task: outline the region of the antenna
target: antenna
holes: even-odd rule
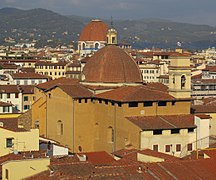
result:
[[[113,17],[111,15],[111,22],[110,23],[112,29],[113,27]]]

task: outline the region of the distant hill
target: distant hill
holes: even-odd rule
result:
[[[92,19],[88,17],[74,16],[64,16],[45,9],[22,10],[11,8],[0,9],[0,44],[10,44],[4,41],[7,38],[15,39],[16,42],[29,42],[33,40],[37,41],[36,45],[39,46],[50,45],[54,46],[59,45],[68,44],[78,40],[79,34],[84,26],[86,24]],[[132,20],[118,20],[114,21],[114,26],[118,31],[120,41],[125,41],[131,43],[134,47],[139,48],[151,47],[172,48],[176,47],[177,42],[181,42],[183,48],[198,49],[207,48],[216,44],[216,28],[205,25],[197,25],[173,22],[166,20],[148,18],[150,19]],[[106,19],[105,22],[110,23]]]

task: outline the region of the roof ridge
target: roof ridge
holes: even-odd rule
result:
[[[165,119],[163,117],[159,116],[159,118],[163,121],[176,128],[177,128],[175,125],[169,122]]]

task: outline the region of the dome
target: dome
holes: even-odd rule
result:
[[[80,36],[79,42],[80,41],[106,41],[106,38],[107,32],[109,28],[107,24],[100,20],[93,20],[85,26]]]
[[[98,83],[96,82],[105,83],[141,83],[142,81],[142,76],[137,64],[136,63],[129,54],[128,54],[122,49],[114,45],[109,45],[105,47],[96,52],[92,57],[90,57],[83,70],[83,74],[85,78],[85,82],[91,82]]]

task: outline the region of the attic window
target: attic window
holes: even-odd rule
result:
[[[190,133],[194,132],[194,128],[188,128],[188,133]]]
[[[167,104],[167,102],[165,101],[159,101],[158,104],[158,106],[166,106]]]
[[[162,134],[162,130],[153,130],[153,135],[161,135]]]
[[[153,102],[146,101],[148,102],[144,102],[144,107],[149,107],[153,105]]]
[[[129,102],[128,106],[131,107],[138,107],[138,102]]]
[[[179,134],[180,133],[180,129],[171,129],[171,134]]]

